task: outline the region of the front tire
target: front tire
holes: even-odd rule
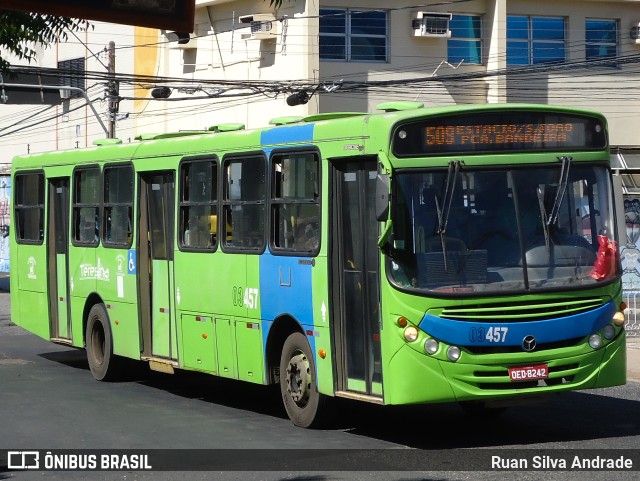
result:
[[[310,346],[305,336],[298,332],[290,334],[286,340],[283,347],[280,364],[280,387],[285,410],[294,425],[305,428],[318,427],[322,421],[326,397],[317,391],[317,382],[315,365]]]
[[[119,361],[113,353],[113,343],[111,330],[108,315],[104,304],[100,303],[93,306],[89,313],[85,337],[86,348],[88,364],[92,374],[95,379],[101,381],[107,381],[115,379],[119,374]]]

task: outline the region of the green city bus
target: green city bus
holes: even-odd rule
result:
[[[385,102],[376,113],[333,113],[273,119],[267,128],[246,131],[242,124],[222,124],[203,131],[143,135],[130,144],[116,139],[97,140],[92,148],[18,156],[12,164],[14,233],[11,240],[11,308],[13,322],[52,342],[86,349],[90,369],[96,380],[112,380],[122,371],[123,357],[148,362],[151,369],[169,373],[181,368],[259,384],[279,384],[287,414],[296,425],[310,428],[323,420],[332,396],[386,405],[457,402],[474,411],[498,410],[507,404],[562,391],[619,385],[626,383],[626,350],[617,227],[606,119],[593,111],[538,105],[486,105],[425,108],[417,102]]]

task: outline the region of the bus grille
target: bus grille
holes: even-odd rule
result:
[[[465,346],[466,350],[473,354],[494,354],[517,353],[523,352],[523,348],[519,345],[515,346],[471,346]],[[545,343],[541,343],[536,346],[536,352],[576,346],[582,342],[584,338],[580,337],[581,338],[574,338],[560,341]]]
[[[510,380],[508,370],[502,369],[498,371],[494,370],[478,370],[474,372],[474,382],[479,389],[486,390],[504,390],[541,388],[569,384],[573,382],[576,373],[579,369],[579,364],[575,363],[564,364],[566,365],[549,366],[549,377],[543,380],[527,381],[515,383]]]
[[[533,320],[542,320],[579,314],[599,307],[606,303],[608,298],[597,298],[575,299],[550,299],[535,301],[517,302],[507,302],[492,304],[481,304],[449,307],[443,308],[440,317],[454,320],[480,322],[525,322]]]

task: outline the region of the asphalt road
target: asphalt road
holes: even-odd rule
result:
[[[10,323],[8,294],[0,292],[0,451],[23,449],[68,450],[223,449],[246,450],[246,466],[229,471],[209,467],[207,472],[33,472],[4,470],[0,461],[0,479],[21,479],[171,480],[183,477],[188,479],[324,481],[329,480],[366,480],[567,479],[638,479],[638,471],[607,472],[599,471],[466,471],[475,454],[508,456],[526,448],[528,453],[548,454],[567,449],[591,449],[593,453],[626,453],[635,457],[636,469],[640,468],[640,383],[632,381],[625,386],[603,390],[569,393],[549,399],[546,403],[511,408],[500,417],[488,420],[467,415],[454,404],[410,407],[382,407],[344,401],[333,404],[337,419],[327,430],[305,430],[294,427],[285,416],[277,390],[185,372],[172,376],[149,372],[142,364],[132,368],[127,380],[116,383],[94,382],[88,369],[84,352],[49,343]],[[356,463],[347,464],[347,471],[334,450],[319,459],[310,459],[309,470],[299,468],[300,448],[314,449],[353,450]],[[265,449],[275,449],[283,464],[282,471],[254,469]],[[238,451],[229,452],[237,467]]]

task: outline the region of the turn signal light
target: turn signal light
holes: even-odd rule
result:
[[[407,318],[402,316],[397,319],[397,325],[403,328],[407,326],[408,322]]]

